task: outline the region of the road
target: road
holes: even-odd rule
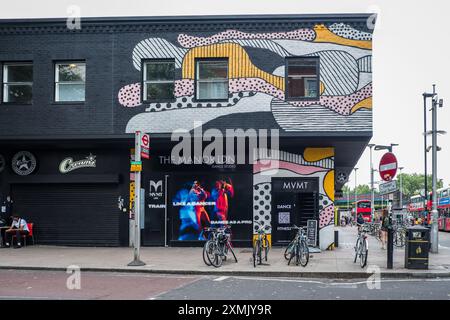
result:
[[[397,299],[408,300],[412,299],[425,300],[450,300],[450,279],[382,279],[377,290],[376,283],[370,282],[373,288],[370,290],[365,279],[358,280],[287,278],[268,278],[246,277],[161,275],[152,274],[118,273],[82,272],[80,278],[80,289],[76,289],[77,281],[71,275],[64,272],[50,271],[32,271],[0,270],[0,299],[80,299],[84,300],[125,299],[144,300],[160,299],[243,300],[249,299],[278,300],[301,299],[307,300],[322,299],[341,299],[384,300]],[[67,281],[71,287],[75,289],[68,289]]]
[[[439,232],[439,246],[442,247],[447,248],[445,249],[450,249],[450,232]]]

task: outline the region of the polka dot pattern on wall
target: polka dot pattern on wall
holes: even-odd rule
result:
[[[350,26],[343,23],[334,23],[328,27],[329,30],[335,34],[344,38],[354,40],[372,41],[372,34],[367,32],[360,31],[355,29]]]
[[[254,197],[254,207],[253,216],[254,222],[259,221],[257,222],[262,223],[262,226],[266,232],[271,233],[271,183],[262,183],[260,184],[254,185],[254,189],[253,193]],[[254,223],[253,226],[254,235],[261,226]]]
[[[123,87],[119,90],[118,97],[119,102],[122,106],[129,107],[135,107],[141,105],[141,98],[140,96],[141,92],[140,87],[140,83],[135,83],[133,84],[127,85]]]
[[[320,211],[319,218],[319,228],[322,228],[334,222],[334,205],[332,204],[330,205],[329,205]]]
[[[235,105],[243,98],[249,97],[253,93],[244,93],[240,95],[237,93],[231,95],[231,98],[228,99],[228,102],[213,103],[205,102],[193,102],[193,96],[178,97],[175,101],[168,103],[150,103],[145,111],[152,112],[156,112],[184,108],[212,108],[231,107]]]
[[[187,48],[191,48],[199,46],[203,46],[217,43],[222,42],[226,40],[237,39],[286,39],[297,40],[310,41],[314,40],[315,36],[314,30],[310,29],[304,28],[286,32],[262,33],[248,33],[236,30],[227,30],[214,35],[209,37],[199,37],[182,34],[178,35],[178,41],[183,47]]]
[[[288,102],[295,106],[302,107],[306,107],[310,105],[321,105],[342,115],[350,115],[353,107],[360,102],[372,96],[372,85],[371,83],[366,86],[360,90],[350,95],[344,96],[321,96],[319,101],[303,102]]]

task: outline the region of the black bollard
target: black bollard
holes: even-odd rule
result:
[[[336,248],[339,247],[339,237],[338,230],[335,230],[334,233],[334,244]]]
[[[394,252],[393,238],[394,234],[392,226],[388,228],[387,251],[387,269],[393,269],[393,250]]]

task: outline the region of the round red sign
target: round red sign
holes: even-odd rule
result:
[[[394,154],[389,152],[385,154],[384,154],[380,161],[379,167],[379,171],[381,178],[385,181],[392,181],[395,176],[397,171],[398,165],[397,160]]]
[[[146,147],[148,147],[149,143],[149,139],[148,135],[144,134],[142,137],[142,145]]]

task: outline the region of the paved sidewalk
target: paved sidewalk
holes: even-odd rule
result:
[[[305,268],[293,265],[288,266],[283,256],[284,248],[273,248],[269,253],[268,265],[262,265],[254,269],[251,258],[251,248],[236,248],[236,254],[239,262],[227,261],[219,268],[209,267],[204,264],[202,258],[202,248],[145,247],[141,249],[141,260],[148,264],[142,267],[128,267],[127,264],[132,260],[133,252],[131,248],[93,248],[42,246],[31,246],[20,249],[0,249],[0,269],[37,269],[64,270],[71,265],[79,266],[83,270],[97,271],[146,272],[173,274],[203,274],[226,275],[283,276],[318,278],[322,277],[335,278],[364,278],[374,272],[374,267],[379,267],[383,277],[450,277],[450,248],[446,247],[441,248],[439,254],[430,254],[429,270],[410,270],[404,268],[404,250],[395,248],[394,263],[394,269],[386,270],[386,250],[381,250],[380,245],[375,238],[369,237],[369,247],[368,266],[362,270],[358,263],[353,263],[353,244],[356,238],[356,227],[339,228],[339,248],[312,254],[309,264]],[[450,239],[450,233],[444,236]]]

